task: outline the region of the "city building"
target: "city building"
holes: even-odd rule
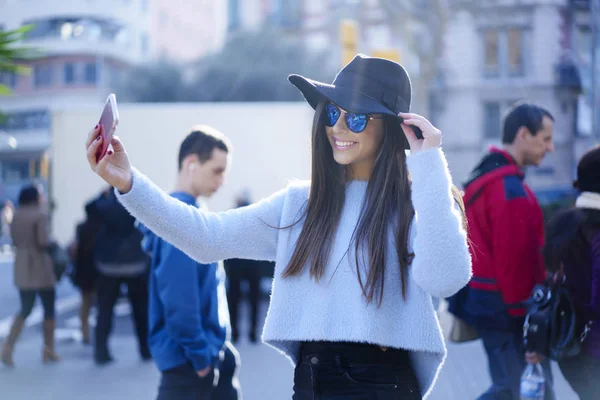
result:
[[[591,130],[584,132],[580,117],[586,116],[588,127],[591,115],[582,104],[582,81],[590,80],[590,68],[582,69],[581,60],[588,58],[591,53],[590,38],[590,7],[575,6],[573,1],[544,0],[530,1],[502,0],[453,1],[451,19],[446,33],[444,54],[440,63],[440,73],[432,89],[430,109],[432,120],[444,131],[444,142],[453,176],[458,183],[464,179],[484,151],[491,145],[500,145],[501,125],[505,111],[515,101],[528,100],[546,107],[555,117],[555,152],[547,156],[540,167],[527,172],[527,179],[533,188],[539,192],[567,189],[571,187],[575,167],[582,150],[589,147]]]
[[[21,45],[38,49],[42,55],[34,60],[24,62],[32,69],[29,75],[0,74],[0,80],[12,89],[13,95],[0,97],[0,111],[6,116],[0,123],[0,201],[10,197],[13,201],[24,182],[38,181],[45,185],[48,180],[51,159],[50,112],[54,109],[63,109],[74,105],[93,104],[99,109],[109,93],[118,90],[131,67],[147,63],[159,58],[184,63],[220,47],[225,33],[225,9],[220,1],[208,0],[190,2],[181,0],[77,0],[67,2],[54,0],[0,0],[0,29],[8,30],[31,24],[33,28]]]

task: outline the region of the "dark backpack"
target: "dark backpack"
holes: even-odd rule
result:
[[[523,327],[524,343],[526,350],[539,353],[556,361],[578,355],[581,350],[581,345],[586,338],[592,324],[591,320],[586,320],[577,311],[571,295],[565,284],[566,280],[562,269],[551,283],[535,286],[530,297],[525,304],[528,310]]]

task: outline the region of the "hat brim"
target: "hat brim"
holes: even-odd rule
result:
[[[396,113],[386,107],[379,101],[346,88],[325,83],[309,79],[302,76],[293,74],[288,77],[289,82],[299,89],[310,106],[316,110],[320,101],[331,101],[346,111],[351,113],[378,114],[388,115],[398,117]]]

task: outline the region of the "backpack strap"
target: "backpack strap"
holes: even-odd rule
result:
[[[564,264],[565,263],[561,262],[559,271],[555,275],[554,279],[554,283],[555,287],[558,286],[563,286],[566,282],[566,276],[564,272]],[[580,343],[583,343],[587,337],[587,336],[590,331],[594,321],[590,319],[584,326],[582,333],[580,335]]]

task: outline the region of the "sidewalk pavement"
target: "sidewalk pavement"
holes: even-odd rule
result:
[[[142,363],[137,353],[137,346],[129,318],[122,315],[116,319],[115,333],[111,341],[111,348],[118,362],[105,367],[96,367],[92,361],[92,348],[73,341],[64,340],[59,343],[57,349],[63,360],[56,365],[46,366],[41,365],[41,333],[33,327],[19,344],[15,354],[16,369],[12,370],[0,368],[0,400],[27,400],[36,398],[70,400],[80,399],[93,400],[108,399],[146,400],[155,398],[159,375],[152,363]],[[240,379],[245,400],[282,400],[291,398],[293,383],[293,368],[284,357],[264,344],[254,345],[242,340],[237,346],[242,360]],[[473,400],[486,389],[489,383],[485,356],[480,341],[463,344],[448,344],[448,356],[430,400]],[[555,388],[560,400],[573,400],[577,398],[564,380],[559,370],[554,368]],[[450,316],[442,309],[439,317],[445,330],[449,328]],[[59,336],[68,337],[66,326],[73,326],[74,316],[64,324]],[[266,304],[263,304],[262,315],[266,310]]]

